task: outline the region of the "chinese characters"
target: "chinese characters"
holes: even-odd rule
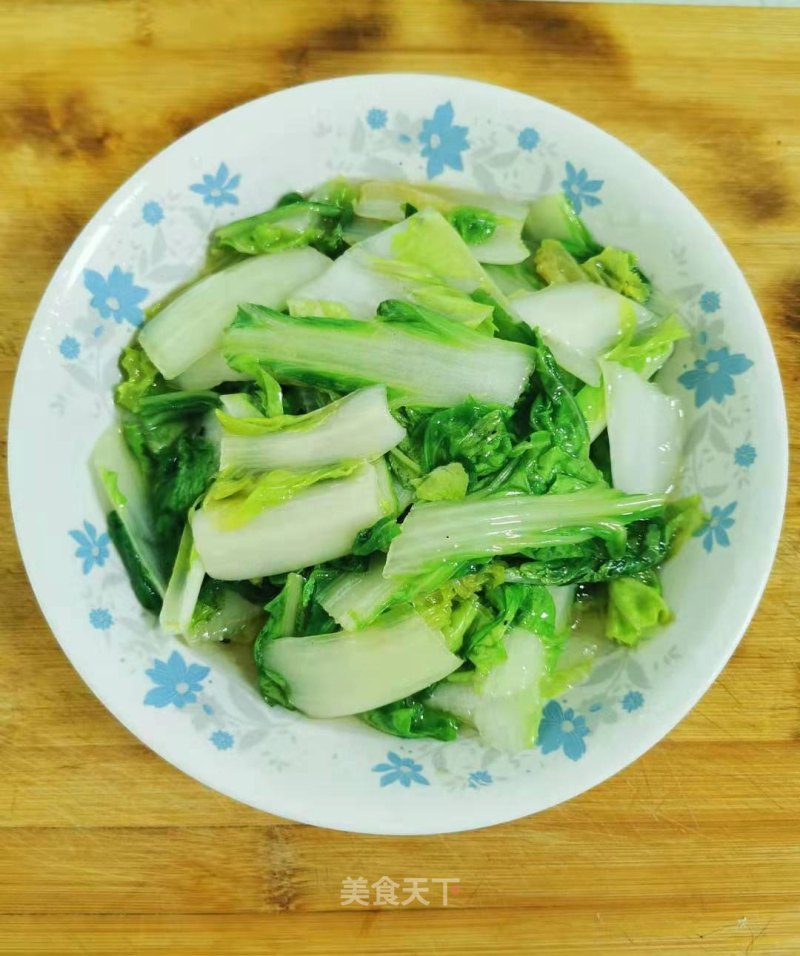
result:
[[[342,906],[407,906],[413,903],[417,903],[423,906],[438,905],[445,907],[449,905],[451,895],[458,894],[460,879],[453,877],[440,878],[412,877],[401,878],[400,883],[385,874],[371,884],[365,876],[345,877],[342,881],[340,900]]]

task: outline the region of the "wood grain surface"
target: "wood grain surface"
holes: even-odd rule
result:
[[[563,807],[489,831],[425,839],[375,838],[328,832],[270,818],[205,789],[149,752],[108,714],[72,670],[40,616],[20,563],[4,497],[0,556],[0,953],[341,954],[753,954],[795,956],[800,952],[799,564],[800,502],[792,486],[778,560],[759,612],[731,663],[692,714],[660,745],[624,773]],[[179,135],[236,103],[307,80],[360,72],[412,70],[464,75],[514,87],[573,110],[626,141],[676,182],[717,228],[746,273],[762,308],[779,356],[792,426],[800,411],[800,11],[425,0],[309,2],[305,0],[60,0],[0,0],[0,383],[5,417],[18,354],[32,313],[53,269],[89,216],[140,164]],[[461,881],[449,904],[352,911],[340,905],[341,880],[355,875],[453,877]]]

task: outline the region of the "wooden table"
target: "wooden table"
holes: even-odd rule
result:
[[[489,831],[425,839],[387,839],[328,832],[268,817],[203,788],[148,751],[108,714],[74,673],[42,621],[19,560],[4,500],[0,560],[0,953],[89,953],[474,954],[800,954],[799,572],[800,500],[792,488],[781,549],[764,601],[738,653],[695,711],[661,744],[621,775],[563,807]],[[149,157],[179,135],[234,104],[306,80],[359,72],[417,70],[470,76],[518,88],[573,110],[628,142],[679,185],[715,225],[746,272],[763,309],[781,363],[791,422],[797,422],[800,357],[800,11],[604,6],[441,0],[307,2],[303,0],[173,0],[0,0],[0,164],[4,198],[0,226],[0,386],[6,399],[28,322],[51,272],[95,207]],[[461,891],[448,906],[353,911],[340,906],[341,881],[348,876],[404,876],[458,876]]]

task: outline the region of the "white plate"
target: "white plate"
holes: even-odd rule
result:
[[[768,576],[781,526],[787,471],[786,415],[776,363],[765,327],[745,280],[718,237],[686,198],[658,172],[619,141],[569,113],[520,93],[461,79],[419,75],[348,77],[290,89],[244,105],[193,131],[145,165],[97,213],[62,261],[39,307],[23,351],[14,393],[10,431],[10,482],[16,528],[28,573],[47,621],[77,670],[112,713],[153,750],[206,785],[266,811],[317,825],[372,833],[435,833],[485,826],[543,810],[607,779],[649,749],[683,717],[714,680],[747,628]],[[315,722],[261,703],[248,659],[223,648],[203,654],[163,635],[135,602],[117,556],[109,546],[86,462],[94,441],[110,420],[117,356],[141,316],[141,308],[196,270],[212,226],[266,208],[284,191],[309,188],[337,172],[360,176],[437,181],[526,196],[565,188],[600,239],[634,249],[659,287],[676,299],[694,336],[671,361],[666,384],[685,401],[690,426],[684,490],[701,492],[713,519],[666,570],[666,590],[677,621],[633,653],[621,650],[602,662],[587,683],[547,706],[538,748],[514,758],[487,750],[472,738],[450,744],[396,740],[352,721]]]

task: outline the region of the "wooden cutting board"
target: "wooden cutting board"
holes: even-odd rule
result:
[[[341,954],[753,954],[795,956],[800,952],[800,640],[800,500],[792,487],[781,549],[765,598],[738,653],[696,709],[665,741],[621,775],[563,807],[490,831],[421,839],[385,839],[322,831],[270,818],[205,789],[153,755],[108,714],[74,673],[41,619],[19,559],[4,499],[0,537],[0,953]],[[96,207],[150,156],[195,125],[240,102],[303,81],[359,72],[419,70],[475,77],[527,91],[582,115],[629,143],[677,183],[717,228],[744,270],[761,304],[781,363],[791,424],[798,422],[800,357],[800,11],[425,0],[319,3],[302,0],[173,0],[0,0],[0,312],[0,389],[6,399],[31,314],[55,265]],[[340,905],[346,878],[458,878],[447,908],[433,892],[429,906],[360,908]]]

